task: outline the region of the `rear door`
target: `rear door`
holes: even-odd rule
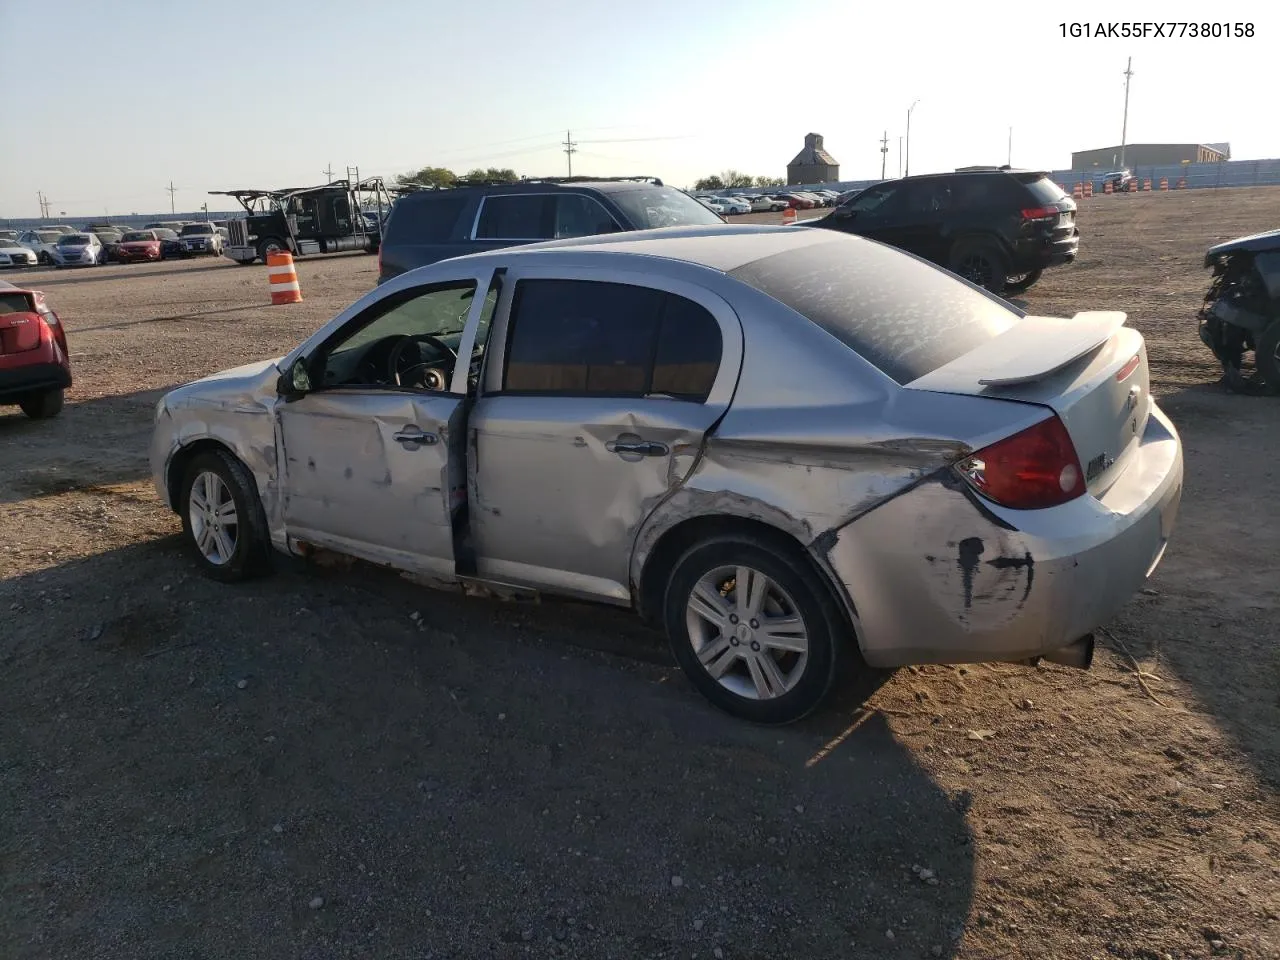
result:
[[[470,416],[469,501],[477,571],[481,577],[623,603],[630,602],[629,563],[635,536],[646,517],[690,470],[707,433],[727,409],[741,364],[741,326],[727,303],[700,287],[659,276],[615,270],[539,268],[513,270],[504,286],[477,401]]]

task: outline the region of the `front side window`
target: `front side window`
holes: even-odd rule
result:
[[[899,188],[895,185],[869,188],[849,201],[848,208],[859,213],[870,213],[879,211],[885,208],[888,201],[896,195]]]
[[[446,390],[476,289],[474,281],[461,281],[443,286],[403,291],[378,302],[354,323],[354,328],[342,332],[323,355],[323,385],[328,386],[375,386]]]
[[[661,395],[698,402],[705,400],[718,373],[722,346],[718,321],[701,306],[663,291],[628,284],[564,280],[528,280],[519,282],[514,295],[503,389],[509,392],[607,396]]]
[[[552,239],[552,214],[555,197],[550,195],[512,195],[489,195],[483,199],[474,239],[513,240],[535,240]]]
[[[556,197],[556,211],[555,238],[590,236],[615,232],[619,229],[612,216],[595,198],[581,194],[565,194]]]

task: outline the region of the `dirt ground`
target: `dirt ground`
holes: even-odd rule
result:
[[[849,678],[827,710],[782,731],[750,727],[714,712],[681,678],[661,640],[621,612],[572,603],[511,604],[426,591],[386,571],[321,569],[282,559],[273,578],[226,587],[201,578],[150,485],[146,457],[153,405],[164,389],[239,363],[280,354],[376,281],[372,256],[301,261],[302,305],[269,307],[265,270],[211,261],[18,274],[46,292],[68,328],[77,380],[60,419],[39,424],[0,410],[0,954],[11,958],[654,957],[1055,958],[1280,957],[1280,525],[1277,510],[1280,405],[1225,393],[1192,319],[1208,278],[1200,259],[1212,242],[1280,226],[1280,189],[1099,197],[1081,203],[1081,260],[1051,272],[1025,296],[1033,312],[1121,309],[1147,338],[1158,397],[1184,436],[1188,473],[1180,522],[1161,568],[1105,635],[1091,672],[1049,665],[937,667]]]

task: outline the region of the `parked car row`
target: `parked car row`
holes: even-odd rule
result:
[[[841,195],[835,191],[823,188],[811,191],[788,190],[770,194],[748,195],[730,195],[694,194],[695,198],[721,215],[738,215],[750,213],[783,211],[788,208],[799,209],[812,209],[816,207],[830,207],[837,203]]]
[[[0,231],[0,267],[46,265],[57,267],[139,262],[208,255],[220,256],[229,236],[224,221],[173,221],[152,224],[142,230],[100,222],[89,223],[81,230],[62,225],[35,228],[20,232],[10,230]]]

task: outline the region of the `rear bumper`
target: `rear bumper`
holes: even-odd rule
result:
[[[1073,262],[1078,254],[1079,238],[1078,233],[1069,238],[1055,241],[1020,244],[1014,252],[1013,271],[1048,268]]]
[[[0,400],[15,400],[22,395],[53,389],[66,389],[71,386],[72,380],[69,369],[57,363],[46,362],[28,364],[8,369],[0,368]]]
[[[866,661],[874,666],[1020,660],[1063,648],[1109,622],[1129,601],[1161,560],[1180,506],[1183,474],[1181,443],[1173,426],[1158,408],[1154,406],[1140,445],[1124,473],[1101,499],[1086,495],[1069,504],[1048,510],[1016,511],[984,505],[946,470],[841,529],[826,558],[856,610],[858,638]]]

